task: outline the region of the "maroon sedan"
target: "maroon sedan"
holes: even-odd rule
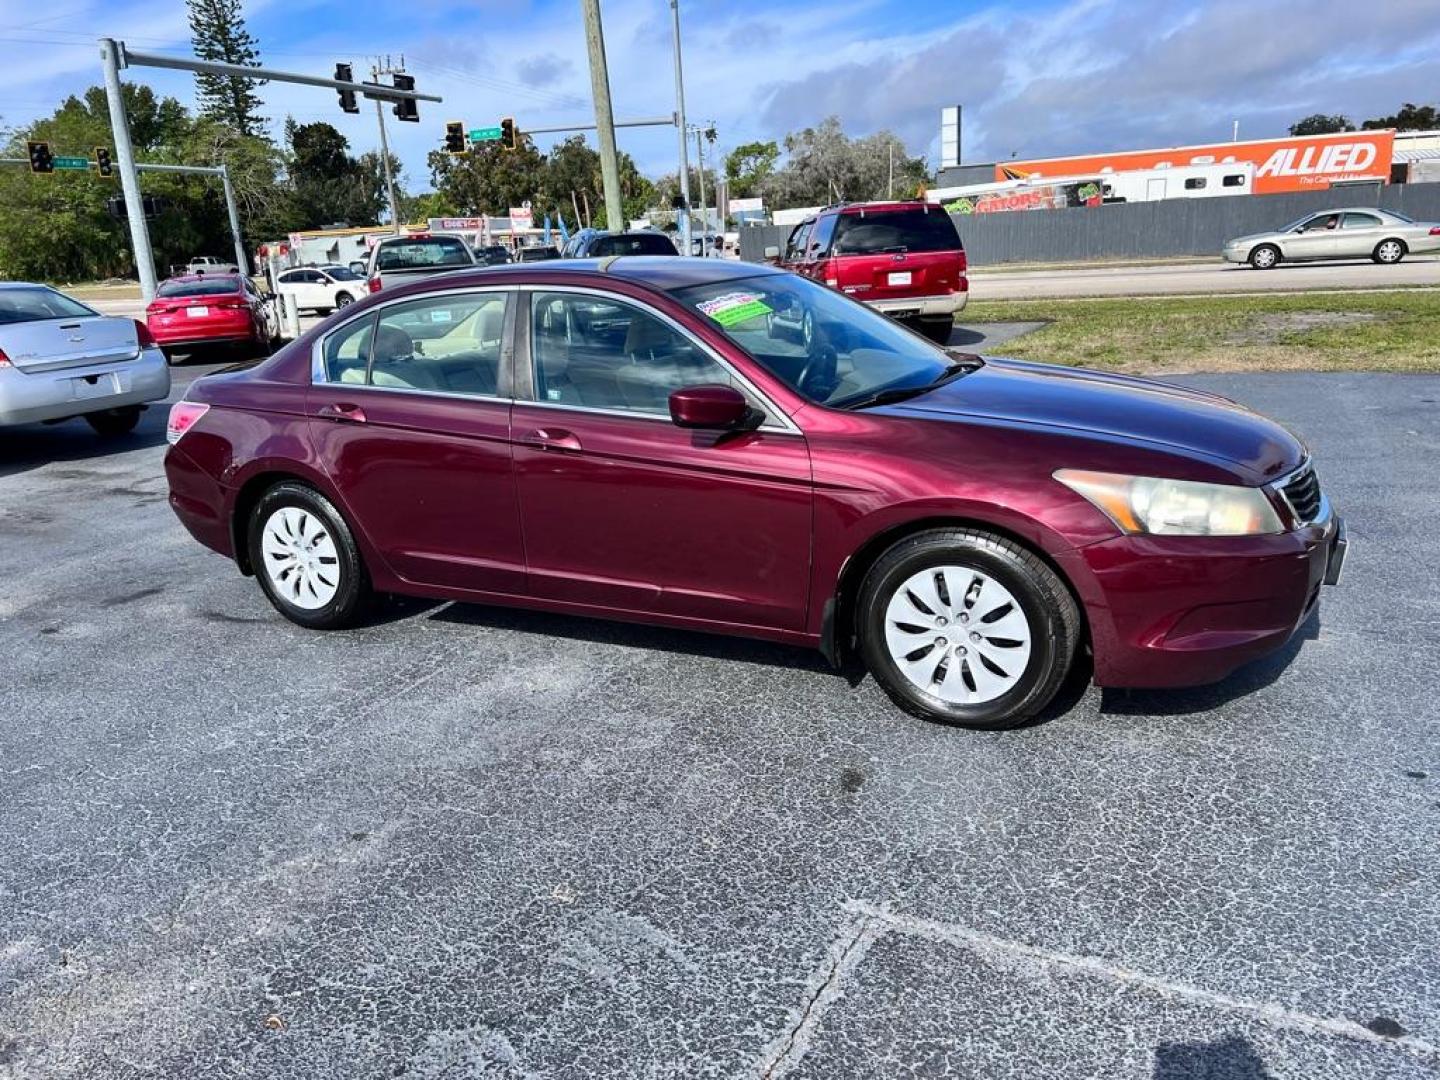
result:
[[[166,466],[172,507],[195,537],[255,576],[279,613],[308,628],[353,626],[377,593],[401,593],[731,633],[814,647],[838,664],[857,654],[898,704],[920,717],[973,727],[1012,727],[1045,707],[1084,648],[1101,686],[1178,686],[1213,681],[1285,642],[1316,606],[1320,585],[1337,581],[1346,543],[1303,444],[1280,426],[1224,398],[1142,379],[948,353],[848,297],[788,272],[725,261],[642,257],[504,267],[432,278],[349,306],[256,368],[199,379],[171,412]]]
[[[159,284],[155,298],[146,308],[146,324],[159,345],[167,352],[208,345],[240,346],[257,354],[267,352],[279,335],[278,320],[269,301],[260,296],[248,278],[242,275],[215,275],[198,274],[173,277]]]

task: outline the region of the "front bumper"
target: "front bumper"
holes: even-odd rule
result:
[[[940,296],[863,300],[867,305],[893,318],[900,319],[908,317],[941,317],[955,314],[964,309],[968,301],[968,289],[964,289]]]
[[[1161,688],[1199,685],[1220,680],[1239,667],[1282,647],[1309,617],[1318,603],[1321,585],[1338,583],[1348,545],[1343,520],[1328,513],[1325,519],[1291,532],[1268,536],[1221,538],[1150,536],[1121,536],[1070,553],[1072,579],[1082,586],[1094,653],[1095,681],[1100,686]]]
[[[77,366],[41,372],[27,372],[13,367],[0,369],[0,426],[16,425],[60,420],[164,399],[170,393],[170,368],[162,352],[157,347],[144,348],[137,359]]]
[[[1249,249],[1245,247],[1238,247],[1234,248],[1226,246],[1222,251],[1222,256],[1226,261],[1236,263],[1244,263],[1248,261],[1249,253]]]

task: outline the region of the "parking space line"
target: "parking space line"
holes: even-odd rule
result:
[[[1395,1037],[1379,1034],[1352,1020],[1312,1015],[1267,1002],[1231,996],[1172,981],[1087,956],[1054,951],[989,934],[961,925],[896,913],[886,905],[853,900],[843,907],[849,919],[808,981],[802,1004],[791,1024],[765,1048],[749,1075],[764,1080],[778,1080],[797,1067],[807,1054],[826,1010],[845,994],[847,978],[859,967],[874,944],[887,934],[894,933],[1002,959],[1012,964],[1018,959],[1114,983],[1141,988],[1168,999],[1245,1016],[1275,1028],[1321,1037],[1332,1037],[1401,1051],[1429,1065],[1440,1064],[1440,1046],[1409,1034]]]

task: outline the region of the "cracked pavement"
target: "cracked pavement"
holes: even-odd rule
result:
[[[980,734],[925,725],[895,710],[869,679],[854,688],[813,654],[759,643],[464,605],[401,602],[360,632],[316,635],[282,622],[252,583],[186,536],[163,502],[163,408],[150,411],[136,437],[102,446],[82,424],[0,431],[0,1079],[246,1078],[801,1077],[1411,1078],[1440,1076],[1439,708],[1440,580],[1433,567],[1440,377],[1277,374],[1183,378],[1262,408],[1306,436],[1353,541],[1345,578],[1290,649],[1214,687],[1167,693],[1076,691],[1051,721],[1016,733]]]

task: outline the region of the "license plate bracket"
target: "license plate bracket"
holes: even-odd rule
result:
[[[908,271],[902,272],[891,272],[888,276],[888,284],[891,286],[907,286],[912,284],[912,272]]]

